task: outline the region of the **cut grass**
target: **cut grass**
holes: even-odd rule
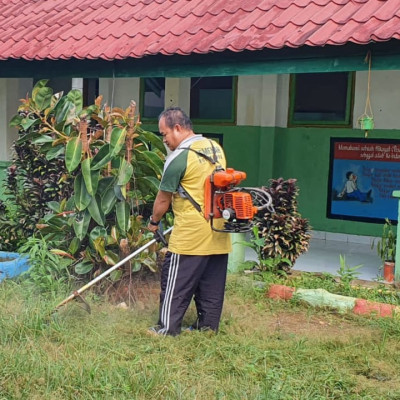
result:
[[[226,298],[220,331],[217,335],[209,332],[184,333],[177,337],[154,337],[146,335],[147,328],[156,321],[158,305],[154,299],[142,309],[120,309],[108,303],[90,299],[92,314],[87,314],[76,301],[64,307],[49,320],[52,308],[57,302],[35,297],[24,291],[24,287],[5,281],[0,286],[0,399],[171,399],[227,399],[269,399],[400,399],[400,378],[398,370],[400,323],[397,319],[362,317],[315,309],[293,302],[283,302],[266,299],[262,290],[255,289],[249,280],[230,275],[228,281]],[[189,324],[195,316],[192,307],[184,321]]]

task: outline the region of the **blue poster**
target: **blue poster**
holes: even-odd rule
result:
[[[398,199],[392,196],[393,190],[400,190],[400,141],[384,139],[357,139],[331,138],[331,149],[328,191],[328,208],[327,212],[328,218],[334,218],[383,223],[386,217],[396,224],[398,211]]]

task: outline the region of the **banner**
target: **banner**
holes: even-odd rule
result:
[[[369,222],[384,223],[385,217],[397,224],[398,212],[398,199],[392,196],[393,190],[400,190],[400,141],[388,139],[361,139],[331,138],[329,179],[328,184],[328,191],[327,214],[328,218],[336,218]]]

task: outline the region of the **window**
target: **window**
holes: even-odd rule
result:
[[[237,79],[231,76],[225,76],[223,77],[195,77],[191,78],[190,107],[190,116],[192,120],[213,121],[217,120],[221,122],[235,122],[235,107]]]
[[[86,78],[84,79],[83,80],[83,88],[82,92],[83,96],[83,106],[85,107],[91,105],[95,103],[95,99],[99,96],[99,79],[95,78]]]
[[[142,119],[157,119],[160,113],[164,110],[165,104],[165,78],[143,78],[141,81],[141,91],[140,112]]]
[[[94,104],[95,100],[99,94],[99,80],[96,78],[84,78],[82,81],[83,85],[82,90],[83,103],[83,107],[86,107],[90,105]],[[62,92],[65,97],[72,88],[72,78],[52,78],[47,81],[47,86],[53,89],[53,93],[57,93]],[[33,81],[34,86],[39,80],[47,78],[35,78]]]
[[[354,86],[354,74],[350,72],[337,72],[333,73],[308,73],[292,75],[290,85],[290,94],[289,125],[296,126],[304,126],[321,125],[328,126],[332,125],[337,126],[350,126],[352,116],[351,112]]]

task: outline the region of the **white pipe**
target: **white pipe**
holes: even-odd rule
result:
[[[147,243],[110,268],[82,287],[73,293],[71,295],[56,306],[56,310],[70,301],[79,295],[84,291],[93,285],[119,267],[132,258],[139,254],[146,249],[156,242],[156,239],[153,239]],[[174,228],[170,227],[162,234],[167,234]]]

